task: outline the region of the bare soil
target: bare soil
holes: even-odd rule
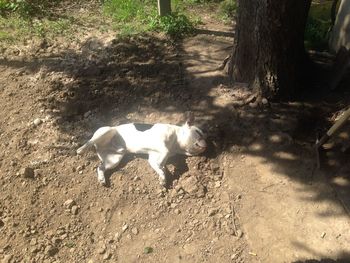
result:
[[[345,262],[350,259],[349,243],[350,238],[346,199],[348,191],[348,157],[334,147],[325,155],[322,171],[316,171],[313,147],[316,128],[326,126],[330,113],[345,106],[347,101],[337,100],[337,104],[326,102],[298,102],[243,105],[243,101],[252,94],[244,85],[230,86],[225,72],[216,69],[230,51],[232,44],[231,26],[218,24],[211,15],[206,15],[199,34],[176,41],[161,34],[148,34],[117,39],[112,31],[102,33],[96,30],[84,31],[78,42],[62,38],[31,41],[3,47],[0,62],[0,186],[0,259],[4,262],[269,262]],[[159,122],[181,124],[188,109],[196,113],[198,123],[207,131],[210,147],[204,156],[186,158],[178,156],[169,161],[168,168],[172,174],[172,185],[167,189],[160,187],[156,176],[145,159],[139,156],[131,156],[111,174],[109,187],[99,186],[95,173],[98,161],[93,151],[82,157],[75,154],[76,149],[85,142],[98,127],[136,121],[150,123]],[[349,137],[345,131],[333,145],[340,145]]]

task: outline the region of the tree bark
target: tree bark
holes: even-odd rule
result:
[[[234,81],[247,83],[257,91],[259,95],[271,99],[278,98],[287,99],[296,95],[301,85],[303,77],[303,73],[307,58],[304,46],[304,32],[308,13],[310,8],[311,0],[238,0],[237,24],[235,38],[234,48],[229,69],[229,73],[233,77]]]

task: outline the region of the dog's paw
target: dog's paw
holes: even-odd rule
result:
[[[165,178],[161,178],[160,176],[159,180],[159,184],[164,187],[166,186],[166,179]]]
[[[98,179],[99,183],[103,186],[106,186],[107,182],[106,184],[106,179],[104,177],[102,178],[99,177]]]
[[[106,179],[103,171],[99,166],[97,169],[97,178],[100,184],[104,186],[106,185]]]

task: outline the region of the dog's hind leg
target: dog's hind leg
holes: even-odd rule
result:
[[[97,150],[97,154],[101,161],[101,163],[98,167],[97,170],[97,174],[98,180],[102,185],[106,185],[105,171],[115,168],[120,162],[124,156],[126,151],[121,148],[119,149],[110,149],[101,151]]]

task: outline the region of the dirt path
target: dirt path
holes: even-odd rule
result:
[[[232,42],[231,27],[216,24],[208,15],[207,23],[197,35],[176,43],[162,35],[148,34],[120,39],[113,37],[114,32],[82,31],[79,41],[56,40],[38,41],[3,48],[0,61],[0,104],[2,108],[0,114],[0,261],[5,262],[248,262],[292,262],[300,259],[349,258],[349,244],[348,217],[321,174],[314,172],[308,132],[313,127],[305,127],[302,117],[313,112],[313,108],[304,103],[295,103],[241,106],[242,99],[251,93],[243,87],[228,88],[226,74],[216,69],[229,52]],[[187,158],[179,156],[171,160],[168,167],[173,176],[173,183],[168,190],[160,188],[155,175],[145,159],[131,155],[110,177],[110,187],[101,187],[97,182],[95,171],[98,161],[93,151],[84,156],[76,156],[75,151],[100,126],[134,121],[149,122],[182,123],[187,110],[195,111],[197,122],[207,130],[210,148],[204,156]]]

